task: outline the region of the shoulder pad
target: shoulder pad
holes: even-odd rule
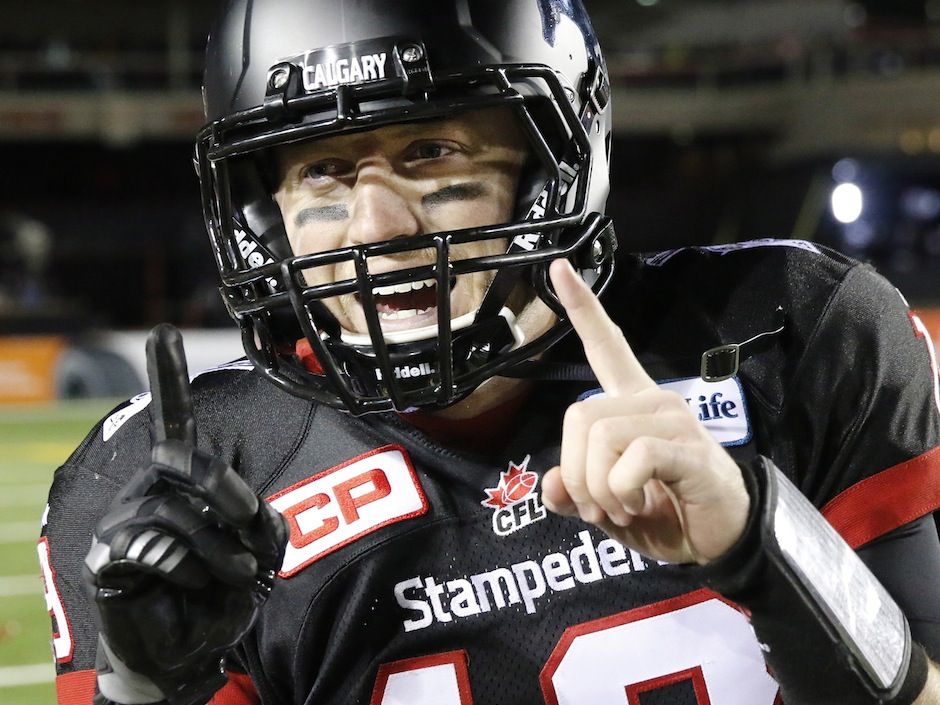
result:
[[[151,400],[151,392],[144,392],[132,398],[123,406],[115,411],[102,422],[102,440],[106,442],[131,418],[148,406]],[[248,360],[241,359],[199,372],[190,378],[191,383],[201,377],[217,372],[233,370],[240,371],[251,371],[254,367]]]
[[[688,251],[703,253],[712,253],[721,256],[734,252],[761,248],[778,247],[793,248],[811,252],[815,254],[822,254],[821,250],[813,243],[804,240],[763,238],[759,239],[722,245],[685,247],[659,252],[644,258],[644,263],[651,266],[662,266],[678,254]]]

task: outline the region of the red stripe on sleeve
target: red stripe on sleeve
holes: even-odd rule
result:
[[[213,697],[207,705],[260,705],[260,698],[250,678],[247,674],[228,671],[228,682]]]
[[[96,671],[92,669],[69,672],[58,676],[55,681],[58,705],[92,705],[96,684]]]
[[[930,451],[881,472],[851,486],[831,500],[820,511],[851,547],[857,548],[940,507],[940,445]]]
[[[56,677],[56,683],[57,701],[58,705],[92,705],[96,684],[96,673],[94,669],[70,672]],[[249,676],[241,673],[228,672],[229,679],[225,686],[214,695],[209,705],[260,705],[260,698]]]

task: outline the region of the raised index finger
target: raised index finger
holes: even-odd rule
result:
[[[551,279],[558,297],[583,345],[588,362],[605,392],[611,396],[625,396],[655,386],[655,382],[650,378],[640,364],[619,328],[612,321],[595,295],[575,272],[567,260],[555,260],[550,267]]]
[[[155,442],[172,439],[194,446],[196,438],[190,385],[181,334],[177,328],[167,323],[162,323],[153,328],[146,343],[147,369],[152,398]]]

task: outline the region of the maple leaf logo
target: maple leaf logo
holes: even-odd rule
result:
[[[524,499],[533,491],[538,480],[537,473],[526,471],[530,456],[526,456],[522,463],[518,465],[510,461],[507,471],[501,473],[498,485],[494,488],[484,488],[488,498],[481,502],[482,506],[498,509],[514,504]]]

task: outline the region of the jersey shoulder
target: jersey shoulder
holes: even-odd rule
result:
[[[198,447],[241,468],[270,467],[284,445],[296,436],[315,406],[281,391],[254,372],[252,364],[243,358],[199,373],[191,379]],[[152,415],[151,395],[149,391],[137,395],[117,406],[93,428],[61,469],[82,468],[122,484],[134,470],[148,462],[152,440],[150,430]],[[264,463],[253,461],[262,456],[268,460]]]
[[[761,239],[723,245],[688,247],[640,256],[641,277],[656,280],[657,286],[663,286],[663,278],[672,281],[674,286],[694,291],[697,295],[726,297],[738,291],[747,295],[776,293],[781,296],[793,299],[814,298],[838,287],[849,271],[860,265],[858,261],[824,246],[803,240],[781,239]]]
[[[699,359],[704,351],[715,346],[744,342],[757,335],[779,328],[781,316],[786,319],[791,352],[798,351],[812,338],[816,325],[850,272],[862,266],[857,261],[814,243],[796,240],[757,240],[727,245],[683,248],[627,258],[622,262],[624,270],[604,297],[607,309],[625,331],[638,353],[646,348],[659,354]]]
[[[711,343],[738,343],[775,328],[774,311],[782,308],[784,327],[775,342],[740,363],[755,408],[767,415],[770,444],[763,449],[796,479],[804,493],[821,506],[854,485],[888,470],[893,483],[902,477],[913,484],[940,468],[932,452],[940,442],[940,396],[935,355],[928,336],[898,290],[871,266],[819,245],[801,241],[753,241],[726,246],[686,248],[640,257],[637,277],[642,295],[664,303],[660,339],[663,347],[686,330],[698,331],[697,342],[714,333]],[[912,492],[926,511],[932,510],[922,493]],[[907,499],[898,499],[894,505],[907,507]],[[913,507],[905,517],[919,516]]]

